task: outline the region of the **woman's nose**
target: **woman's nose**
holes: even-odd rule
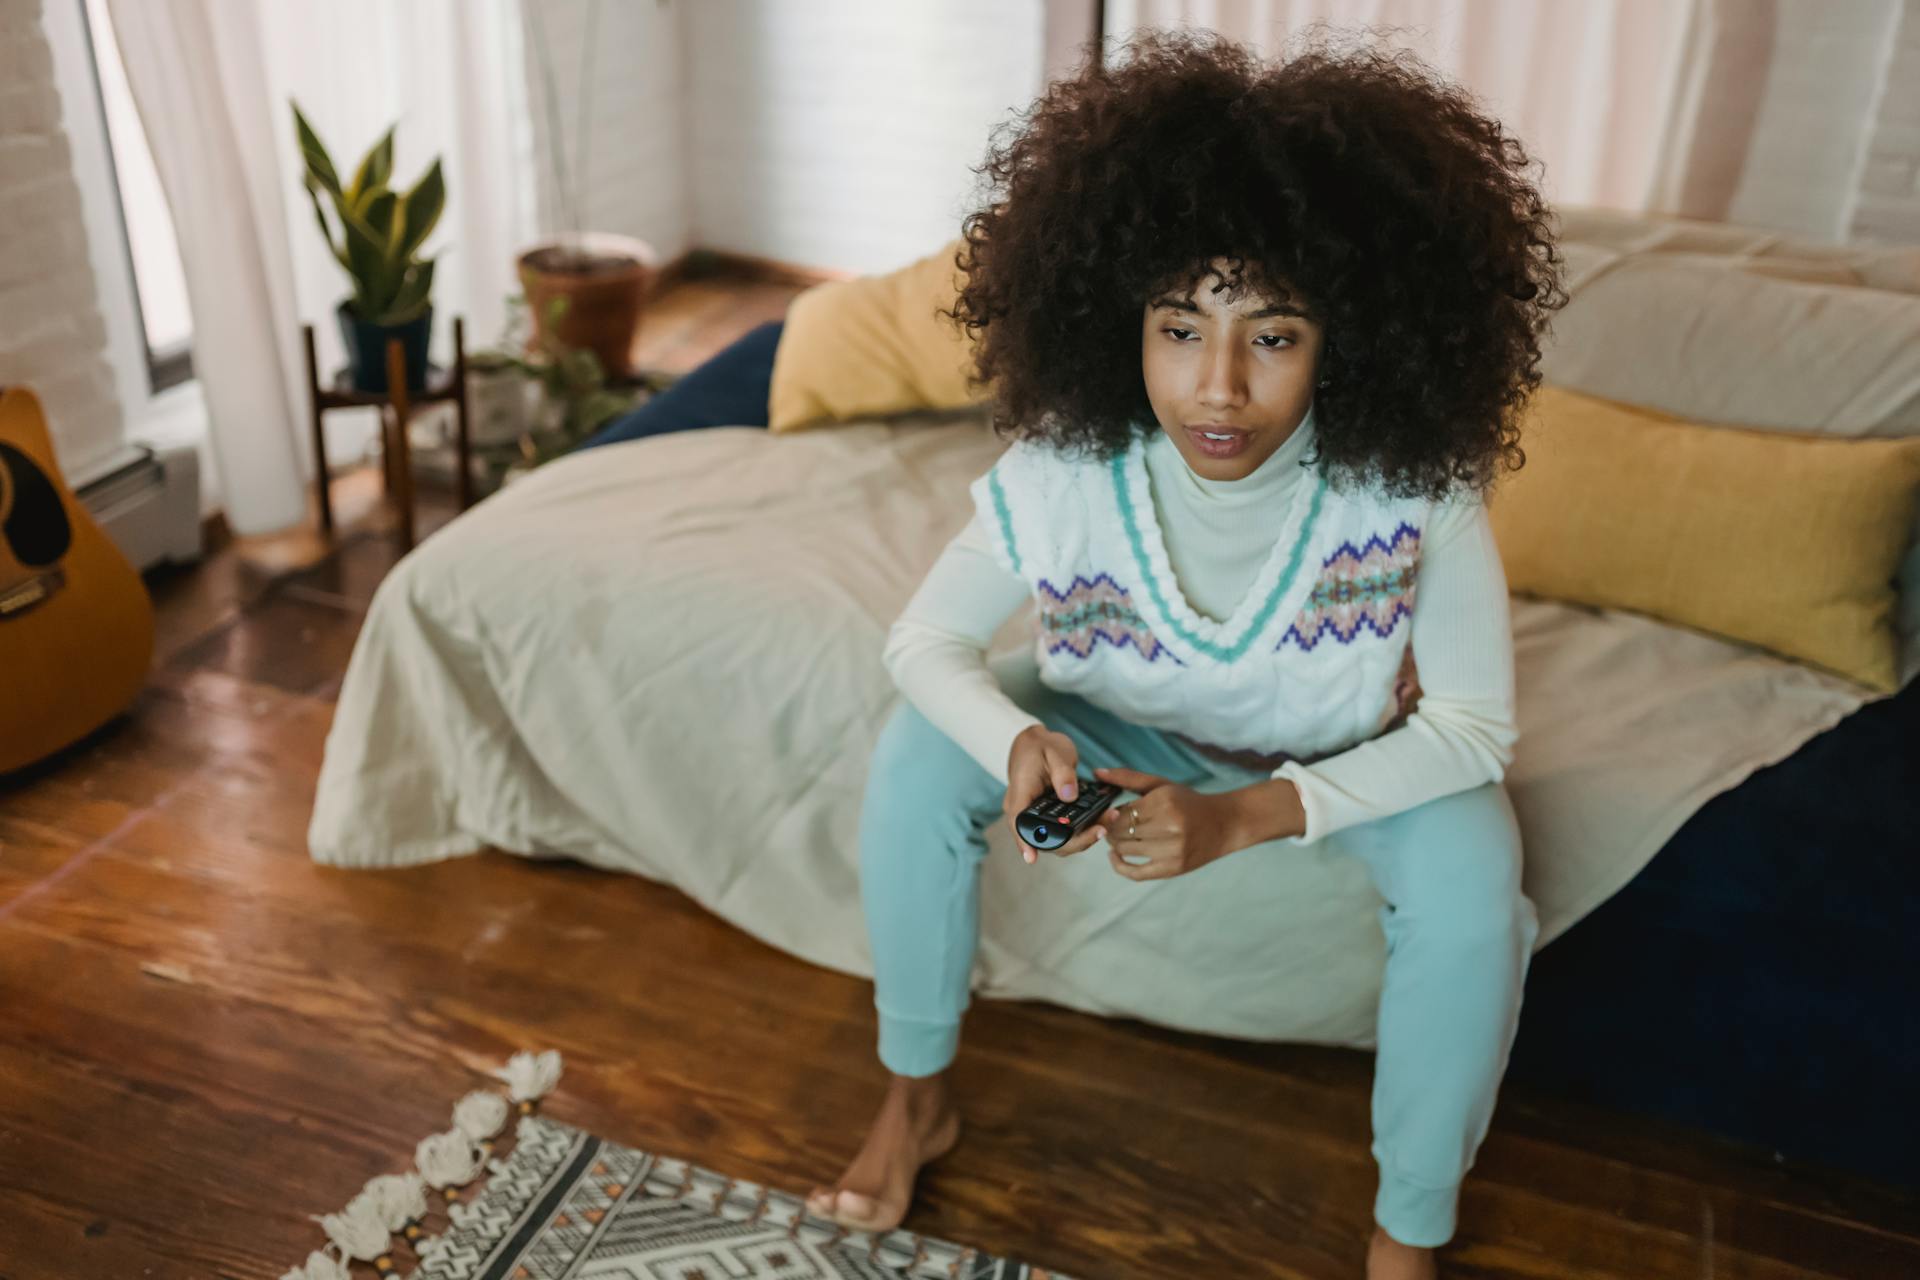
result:
[[[1228,407],[1242,403],[1246,396],[1245,382],[1237,353],[1222,345],[1206,355],[1202,366],[1200,383],[1196,391],[1197,399],[1210,406]]]

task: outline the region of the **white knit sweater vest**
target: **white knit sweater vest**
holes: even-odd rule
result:
[[[1248,766],[1268,770],[1291,758],[1310,763],[1376,737],[1405,716],[1397,686],[1411,655],[1409,639],[1421,534],[1433,505],[1424,499],[1396,499],[1364,488],[1338,493],[1317,468],[1291,507],[1271,513],[1277,530],[1271,553],[1231,617],[1221,623],[1196,611],[1179,591],[1156,516],[1145,457],[1146,436],[1139,427],[1126,451],[1109,460],[1018,440],[970,488],[1002,566],[1027,581],[1039,607],[1036,652],[1042,683],[1077,695],[1131,722],[1176,733],[1212,753],[1237,753]]]

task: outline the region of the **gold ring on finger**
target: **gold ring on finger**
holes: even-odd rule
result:
[[[1129,840],[1135,837],[1137,825],[1137,807],[1133,806],[1129,806],[1128,810],[1129,814],[1129,825],[1127,833]]]

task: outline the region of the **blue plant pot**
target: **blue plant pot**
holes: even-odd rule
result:
[[[419,316],[403,325],[385,326],[367,323],[352,313],[344,300],[336,310],[354,389],[371,393],[384,393],[388,390],[386,352],[388,340],[397,336],[403,343],[408,388],[411,393],[425,391],[428,366],[428,351],[433,311],[431,305]]]

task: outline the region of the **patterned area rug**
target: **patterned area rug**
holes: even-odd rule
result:
[[[539,1115],[519,1119],[516,1145],[458,1225],[449,1229],[433,1259],[411,1273],[415,1280],[566,1280],[577,1277],[644,1277],[648,1280],[742,1280],[746,1278],[880,1280],[961,1277],[997,1280],[1070,1280],[1060,1273],[902,1230],[881,1234],[854,1231],[808,1213],[801,1198],[675,1159],[621,1146]]]
[[[356,1280],[364,1263],[385,1280],[961,1280],[1072,1280],[1060,1273],[902,1229],[881,1233],[854,1230],[809,1213],[802,1197],[735,1178],[689,1162],[616,1144],[536,1113],[539,1100],[554,1089],[563,1069],[558,1052],[517,1053],[494,1075],[507,1084],[506,1092],[473,1091],[455,1103],[450,1130],[423,1138],[415,1148],[415,1169],[376,1176],[337,1213],[313,1216],[329,1239],[280,1280]],[[510,1152],[498,1155],[495,1141],[518,1110]],[[408,1272],[395,1264],[402,1249],[418,1263]]]

